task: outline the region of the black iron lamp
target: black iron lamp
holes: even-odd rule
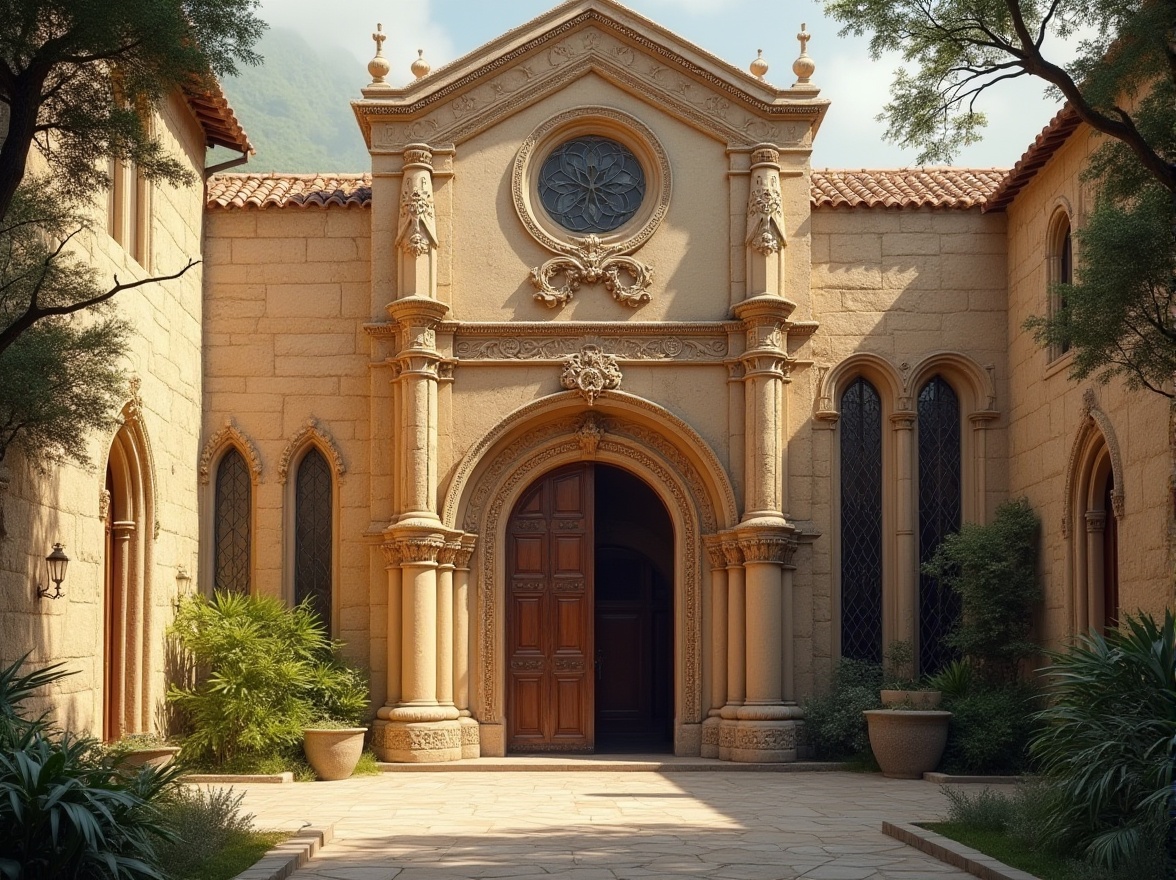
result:
[[[69,561],[69,557],[64,553],[64,546],[60,543],[55,543],[51,552],[46,558],[47,567],[50,579],[55,586],[52,592],[47,586],[38,585],[37,594],[39,598],[57,599],[64,595],[60,585],[64,581]]]

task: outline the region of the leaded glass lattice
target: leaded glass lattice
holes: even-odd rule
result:
[[[249,470],[244,458],[236,449],[231,449],[221,458],[216,471],[214,511],[214,590],[245,594],[250,593],[250,562],[251,480]]]
[[[918,396],[919,564],[927,562],[947,535],[959,530],[961,519],[961,443],[959,402],[954,390],[942,377],[936,376],[924,385]],[[960,612],[959,598],[935,578],[921,573],[920,578],[919,613],[920,669],[923,674],[935,674],[954,658],[954,652],[944,644],[944,638],[952,631]]]
[[[846,389],[841,401],[839,428],[840,433],[841,515],[841,657],[877,663],[882,661],[882,408],[878,392],[866,379],[858,378]]]
[[[603,233],[617,229],[633,217],[641,206],[645,191],[645,177],[637,158],[627,147],[613,140],[596,136],[584,136],[568,141],[554,150],[543,164],[539,172],[538,189],[541,203],[551,218],[567,230],[578,233]]]
[[[309,598],[311,605],[328,629],[331,623],[333,529],[332,524],[332,480],[329,466],[324,456],[313,447],[302,459],[298,466],[295,484],[295,562],[294,567],[295,601],[299,603]]]

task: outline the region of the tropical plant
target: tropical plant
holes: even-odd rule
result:
[[[181,604],[171,631],[197,671],[197,680],[188,686],[173,685],[167,698],[181,710],[190,730],[183,742],[183,759],[203,765],[225,766],[241,756],[259,757],[298,745],[304,728],[316,720],[331,720],[354,723],[362,719],[368,704],[368,687],[362,675],[339,660],[338,649],[307,602],[291,608],[271,597],[218,592],[211,600],[190,595]]]
[[[1176,616],[1168,610],[1161,625],[1148,615],[1126,616],[1116,629],[1080,636],[1070,650],[1052,655],[1052,665],[1045,669],[1051,702],[1038,716],[1045,725],[1030,745],[1042,775],[1055,784],[1063,799],[1060,807],[1048,820],[1055,838],[1068,841],[1097,865],[1115,867],[1137,857],[1147,841],[1155,839],[1156,828],[1167,828],[1173,749],[1176,744]]]
[[[1029,637],[1035,607],[1042,596],[1037,574],[1038,520],[1026,501],[1022,499],[1001,504],[990,524],[964,524],[958,533],[947,536],[923,568],[924,572],[935,577],[961,597],[961,613],[957,624],[947,639],[948,644],[969,658],[974,675],[989,686],[1011,684],[1017,680],[1021,661],[1040,650]]]
[[[59,664],[37,670],[24,671],[25,657],[0,670],[0,876],[8,880],[49,880],[53,878],[106,878],[110,880],[161,880],[162,876],[154,865],[154,843],[169,836],[153,803],[170,786],[175,771],[146,768],[131,776],[121,772],[108,760],[96,740],[55,731],[45,716],[28,718],[23,705],[34,692],[71,674]]]
[[[842,659],[837,663],[829,692],[808,699],[804,704],[804,737],[818,759],[837,759],[869,754],[869,743],[866,722],[863,711],[878,708],[882,672],[879,666],[851,659]]]

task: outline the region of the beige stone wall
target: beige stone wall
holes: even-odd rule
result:
[[[1041,570],[1047,598],[1041,633],[1054,645],[1074,629],[1075,575],[1066,569],[1075,536],[1062,537],[1067,477],[1074,470],[1070,455],[1084,419],[1084,396],[1091,390],[1096,406],[1109,420],[1122,462],[1123,516],[1118,519],[1120,606],[1125,613],[1140,609],[1157,614],[1174,603],[1171,573],[1171,450],[1169,444],[1169,406],[1165,398],[1147,391],[1129,392],[1118,379],[1103,387],[1090,380],[1077,382],[1069,378],[1069,356],[1052,359],[1021,326],[1029,316],[1045,314],[1048,307],[1048,233],[1057,211],[1065,210],[1077,230],[1093,206],[1090,187],[1078,179],[1088,155],[1097,144],[1081,126],[1008,208],[1009,362],[1014,379],[1009,396],[1009,483],[1012,496],[1026,496],[1043,521]]]
[[[857,363],[879,391],[884,405],[884,640],[900,637],[897,594],[915,591],[913,562],[903,573],[898,564],[904,549],[895,533],[898,496],[901,490],[897,433],[887,416],[913,407],[913,398],[927,378],[941,371],[959,394],[965,420],[962,431],[965,460],[964,519],[986,518],[1007,494],[1005,427],[1010,409],[1010,382],[1006,366],[1005,219],[1000,215],[982,215],[979,210],[887,209],[819,209],[812,213],[812,318],[821,324],[803,354],[807,363],[793,381],[793,435],[789,446],[794,518],[811,522],[820,535],[802,554],[797,574],[797,619],[798,669],[804,693],[820,685],[830,671],[838,640],[839,453],[835,414],[840,392],[857,374]],[[982,380],[990,367],[994,385],[996,418],[985,422],[983,454],[967,415],[988,408]],[[939,358],[944,353],[964,356],[981,380],[972,380],[958,358]],[[967,481],[982,459],[984,486]]]
[[[294,461],[305,446],[292,444],[313,417],[340,453],[345,473],[335,478],[337,543],[334,636],[344,641],[349,658],[372,669],[372,680],[382,687],[384,596],[368,588],[384,576],[376,553],[370,553],[364,536],[387,525],[373,520],[372,450],[388,442],[389,431],[372,428],[372,418],[380,418],[380,370],[368,370],[372,347],[363,324],[384,318],[370,309],[370,212],[363,208],[275,210],[210,210],[207,215],[206,252],[203,450],[212,476],[225,444],[209,443],[230,418],[254,445],[261,461],[261,474],[254,486],[253,587],[256,592],[293,600],[291,561],[293,468],[285,484],[278,475],[284,454],[291,453]],[[214,482],[201,483],[203,559],[199,586],[211,590],[212,568],[211,533]]]
[[[63,681],[50,702],[61,722],[102,736],[104,640],[104,600],[103,589],[104,523],[99,519],[99,496],[104,486],[111,436],[94,436],[88,444],[95,468],[55,467],[47,474],[33,473],[14,453],[6,463],[10,488],[3,500],[5,534],[0,533],[0,662],[6,663],[29,651],[34,665],[60,660],[79,673]],[[125,368],[141,381],[141,424],[149,442],[150,473],[155,485],[151,522],[137,536],[148,606],[141,623],[147,636],[142,718],[157,719],[164,691],[164,632],[178,594],[192,582],[181,576],[194,574],[197,561],[196,467],[200,426],[202,267],[197,265],[179,279],[124,292],[115,299],[115,307],[135,328]],[[203,185],[199,178],[193,186],[175,189],[160,184],[147,187],[150,218],[148,265],[142,266],[105,233],[105,203],[95,214],[96,232],[80,241],[81,251],[106,283],[116,274],[124,282],[153,273],[170,275],[201,254]],[[183,100],[167,101],[155,123],[164,146],[199,175],[204,156],[203,133]],[[63,588],[67,596],[55,601],[36,599],[36,583],[46,581],[44,558],[57,541],[63,543],[71,560]]]

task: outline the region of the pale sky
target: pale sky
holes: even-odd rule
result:
[[[824,16],[817,0],[628,0],[625,5],[744,70],[760,48],[771,65],[766,80],[782,88],[795,81],[790,66],[800,50],[795,37],[803,21],[812,37],[808,52],[818,65],[813,81],[832,105],[817,138],[813,158],[814,168],[895,168],[913,165],[916,153],[882,140],[883,124],[874,120],[887,100],[891,75],[900,60],[897,54],[877,62],[869,60],[866,38],[839,37],[837,24]],[[370,35],[380,21],[389,37],[384,49],[393,64],[390,80],[400,85],[411,79],[409,67],[419,47],[434,69],[465,54],[556,5],[556,0],[262,0],[261,17],[273,25],[293,28],[314,45],[333,45],[351,52],[365,65],[375,50]],[[953,164],[974,167],[1011,166],[1055,113],[1057,105],[1043,96],[1043,88],[1034,80],[1003,83],[982,97],[980,107],[991,120],[984,141],[962,152]]]

